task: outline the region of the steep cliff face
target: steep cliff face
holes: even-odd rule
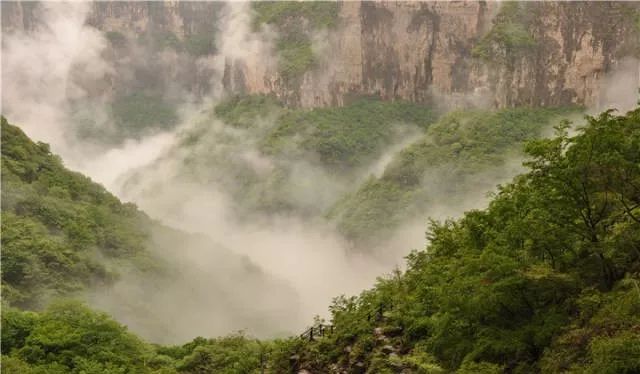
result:
[[[289,103],[306,107],[342,104],[351,95],[375,95],[387,99],[403,99],[418,102],[428,102],[446,94],[449,101],[478,101],[498,107],[525,105],[594,105],[602,101],[601,88],[604,75],[617,69],[623,61],[627,61],[625,68],[637,72],[631,77],[637,81],[639,69],[637,58],[629,68],[628,57],[638,55],[640,43],[637,26],[638,6],[633,4],[613,3],[567,3],[547,2],[524,4],[515,17],[510,17],[496,2],[362,2],[340,4],[339,27],[329,32],[327,51],[331,51],[320,65],[295,82],[287,82],[272,71],[263,78],[268,84],[248,88],[249,92],[274,93]],[[500,38],[510,38],[520,29],[510,30],[519,26],[530,41],[521,49]],[[475,50],[478,46],[488,48],[486,56],[476,56]]]
[[[434,92],[469,92],[484,84],[483,78],[469,59],[474,43],[488,29],[490,13],[495,10],[496,5],[477,2],[446,3],[442,2],[423,3],[415,2],[346,2],[340,4],[338,27],[328,32],[327,45],[320,49],[326,52],[315,69],[306,73],[300,80],[290,82],[281,79],[275,71],[265,77],[267,90],[275,93],[286,101],[306,107],[343,104],[351,95],[373,95],[388,99],[399,98],[416,102],[427,102]],[[261,87],[250,87],[249,91],[259,91]]]
[[[289,105],[307,107],[341,105],[353,96],[372,95],[388,99],[403,99],[415,102],[441,102],[444,97],[448,105],[477,104],[505,107],[521,105],[596,105],[604,101],[602,86],[606,75],[622,67],[634,73],[630,81],[639,81],[640,7],[637,3],[609,2],[547,2],[515,4],[505,5],[494,2],[471,1],[467,2],[342,2],[338,4],[337,20],[329,28],[313,28],[306,23],[315,56],[313,64],[301,74],[293,76],[283,74],[276,63],[265,58],[229,57],[219,77],[207,68],[195,74],[183,74],[191,80],[185,85],[200,94],[217,84],[232,92],[273,94]],[[134,35],[156,35],[155,42],[193,52],[190,59],[173,59],[178,63],[190,66],[189,73],[196,70],[195,59],[221,52],[207,45],[215,33],[230,32],[220,28],[221,3],[167,1],[163,2],[93,2],[87,18],[88,24],[106,32]],[[3,31],[32,28],[37,22],[33,3],[2,3]],[[161,68],[164,75],[175,81],[181,75]],[[292,20],[285,18],[278,22],[286,24]],[[284,57],[270,56],[272,60]]]
[[[487,64],[489,81],[494,82],[492,86],[497,104],[501,106],[526,105],[561,105],[572,104],[597,105],[602,103],[608,98],[602,97],[602,85],[606,74],[622,68],[629,70],[629,78],[635,81],[638,88],[640,69],[636,58],[631,69],[624,62],[633,56],[638,57],[640,41],[634,19],[638,14],[638,6],[634,8],[627,4],[609,2],[595,3],[555,3],[543,2],[529,8],[533,18],[528,22],[529,31],[533,38],[533,44],[527,52],[508,60],[497,63],[492,61]]]
[[[155,2],[127,2],[114,1],[76,4],[74,11],[83,13],[86,26],[100,30],[105,40],[105,48],[102,54],[103,61],[113,67],[105,79],[111,83],[110,91],[125,94],[142,91],[174,97],[187,93],[199,96],[209,91],[214,72],[205,64],[199,64],[197,60],[216,53],[215,42],[219,13],[224,4],[219,2],[181,2],[177,1]],[[15,33],[37,34],[36,39],[48,34],[55,34],[50,25],[52,9],[63,5],[52,3],[26,2],[2,2],[2,32],[8,37]],[[87,82],[85,89],[93,92],[93,82]],[[66,21],[55,20],[58,26]]]
[[[181,38],[191,35],[211,31],[217,17],[217,13],[224,4],[217,2],[174,1],[157,2],[153,1],[133,1],[127,2],[112,1],[94,2],[90,3],[86,23],[103,31],[113,31],[142,34],[150,31],[163,32],[172,32]],[[14,1],[16,2],[2,2],[2,28],[5,33],[18,30],[32,30],[42,19],[38,12],[39,2]]]
[[[134,32],[140,34],[147,32],[173,32],[179,39],[195,35],[212,32],[223,3],[189,2],[172,1],[158,2],[115,2],[93,2],[87,23],[102,30]]]

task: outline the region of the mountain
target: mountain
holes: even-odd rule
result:
[[[295,310],[289,306],[297,304],[297,295],[286,283],[267,273],[249,259],[229,251],[205,236],[190,234],[169,228],[150,218],[131,203],[123,203],[102,187],[81,174],[66,169],[59,158],[51,153],[47,144],[33,142],[17,127],[11,125],[2,117],[2,281],[3,305],[24,309],[37,310],[62,297],[86,300],[118,317],[139,333],[156,341],[177,341],[190,338],[204,330],[210,333],[229,333],[235,329],[250,328],[255,332],[287,329],[280,317],[285,311],[291,320],[298,318]],[[264,312],[258,317],[246,309],[253,304]],[[187,308],[194,313],[184,313]]]
[[[181,346],[150,346],[129,333],[123,326],[75,302],[55,303],[39,314],[3,308],[2,319],[3,373],[63,373],[135,372],[146,373],[276,373],[297,372],[330,373],[540,373],[632,373],[640,370],[640,293],[639,283],[640,203],[640,108],[619,117],[610,111],[593,118],[573,136],[568,136],[569,123],[559,123],[555,138],[528,142],[528,171],[500,188],[487,209],[467,212],[462,219],[431,223],[427,247],[408,256],[407,269],[379,279],[375,287],[355,297],[337,297],[331,307],[330,326],[319,320],[304,335],[283,340],[261,341],[240,334],[214,339],[197,338]]]
[[[2,121],[2,258],[3,301],[23,307],[36,307],[45,301],[45,294],[62,295],[85,289],[94,284],[107,284],[114,281],[114,269],[108,265],[112,261],[115,268],[117,261],[129,263],[137,268],[151,271],[162,265],[151,257],[147,247],[151,234],[152,221],[132,204],[123,204],[115,197],[83,175],[65,169],[60,159],[51,153],[47,144],[33,142],[18,128],[9,124],[3,116]]]
[[[423,103],[442,101],[442,95],[461,103],[482,102],[493,107],[534,106],[607,105],[607,93],[602,91],[610,74],[618,70],[637,71],[640,43],[639,6],[632,2],[553,2],[505,3],[478,1],[442,2],[258,2],[251,4],[251,19],[235,11],[226,11],[222,4],[183,1],[161,2],[92,2],[86,23],[106,33],[114,60],[138,61],[135,73],[140,83],[152,71],[161,71],[164,78],[149,82],[157,92],[178,82],[197,95],[219,86],[238,94],[272,94],[289,106],[316,107],[346,104],[352,96],[376,96],[386,100],[397,99]],[[41,19],[37,4],[26,2],[2,3],[3,32],[36,29]],[[141,41],[155,50],[174,50],[180,53],[179,58],[139,61],[127,46]],[[215,72],[205,64],[195,64],[195,58],[223,54],[223,72]],[[122,65],[109,79],[116,91],[125,84]]]
[[[640,108],[619,117],[610,111],[593,118],[573,136],[568,135],[569,123],[559,123],[555,138],[529,142],[526,147],[528,171],[500,188],[487,209],[469,211],[461,219],[430,223],[427,247],[408,256],[407,270],[380,279],[375,287],[356,297],[338,297],[331,307],[331,333],[322,335],[317,327],[315,340],[303,343],[297,354],[299,368],[314,372],[393,373],[397,372],[426,373],[631,373],[640,369],[639,307],[640,231],[640,193],[638,182],[640,175]]]
[[[457,2],[279,1],[233,2],[165,1],[33,2],[1,2],[2,56],[1,187],[2,373],[336,373],[640,373],[640,108],[640,5],[633,2]]]

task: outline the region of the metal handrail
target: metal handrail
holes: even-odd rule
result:
[[[310,327],[302,333],[299,337],[311,341],[315,340],[316,337],[323,337],[332,334],[334,330],[334,326],[330,324],[321,324]]]
[[[331,324],[317,324],[319,325],[312,326],[307,329],[299,335],[299,338],[308,340],[313,341],[318,337],[322,337],[333,334],[334,330],[334,326]],[[387,305],[381,303],[375,311],[371,311],[367,313],[367,321],[369,322],[373,319],[376,321],[378,321],[384,317],[384,310],[387,309]]]

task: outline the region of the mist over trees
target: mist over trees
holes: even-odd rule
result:
[[[347,371],[392,372],[407,370],[414,372],[555,372],[632,373],[640,368],[638,324],[640,297],[638,286],[640,226],[640,108],[621,116],[609,111],[587,119],[587,125],[568,136],[569,122],[559,122],[554,138],[531,141],[526,145],[528,171],[498,189],[487,209],[468,211],[462,218],[431,223],[428,232],[429,243],[424,250],[414,251],[407,258],[407,269],[379,279],[375,287],[357,296],[336,298],[331,306],[330,326],[318,319],[314,335],[263,342],[241,335],[215,339],[199,338],[183,346],[165,347],[146,344],[104,314],[94,312],[75,302],[58,302],[37,313],[12,309],[5,300],[2,317],[3,370],[7,372],[212,372],[286,372],[298,368],[322,372],[338,369]],[[9,254],[3,251],[3,260],[15,265],[3,269],[3,287],[15,288],[16,265],[26,265],[11,248],[13,235],[8,236]],[[17,229],[11,218],[3,220],[3,232]],[[10,144],[6,154],[17,155],[22,149]],[[17,130],[3,121],[3,133]],[[20,168],[29,176],[28,163]],[[32,146],[46,153],[46,146]]]
[[[1,229],[1,373],[307,373],[509,373],[640,373],[640,7],[635,3],[489,2],[96,2],[64,3],[11,1],[2,3]]]

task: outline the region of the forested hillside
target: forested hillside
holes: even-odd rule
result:
[[[280,374],[640,374],[640,2],[368,1],[60,1],[1,1],[1,178],[0,183],[1,373]]]
[[[122,203],[113,195],[83,175],[66,169],[59,158],[51,153],[47,144],[32,142],[18,127],[11,125],[2,117],[2,306],[35,311],[62,297],[88,301],[113,314],[155,341],[175,341],[176,336],[192,337],[199,328],[192,320],[199,321],[210,329],[229,331],[226,325],[237,319],[255,331],[280,325],[279,315],[296,296],[293,290],[247,258],[236,254],[204,237],[175,230],[151,219],[132,203]],[[259,319],[245,309],[264,296],[254,293],[259,284],[261,290],[276,293],[273,306],[257,306],[263,312]],[[165,307],[150,314],[149,310],[165,304],[167,297],[183,307],[203,298],[212,298],[205,311],[192,307],[187,311],[178,307]],[[218,313],[217,319],[210,320],[208,313]],[[234,287],[236,293],[229,293],[229,287]]]
[[[340,232],[361,246],[370,245],[391,234],[407,220],[419,217],[427,210],[430,215],[441,214],[436,210],[452,207],[472,208],[488,192],[493,190],[496,184],[507,180],[518,171],[519,161],[522,156],[521,149],[525,141],[537,138],[550,128],[552,122],[576,112],[577,108],[545,109],[518,108],[493,112],[480,110],[457,111],[448,113],[428,128],[420,138],[393,156],[381,174],[369,177],[357,190],[348,192],[328,210],[328,216],[337,222]]]
[[[253,96],[229,97],[199,119],[196,125],[181,134],[179,143],[164,157],[129,177],[126,184],[128,190],[135,191],[140,185],[161,194],[175,184],[188,180],[202,186],[214,186],[230,196],[235,210],[229,214],[246,220],[259,215],[288,215],[323,221],[335,226],[340,234],[358,251],[374,252],[373,244],[383,242],[393,236],[409,222],[435,215],[440,216],[459,214],[462,210],[476,207],[497,184],[508,180],[519,171],[523,142],[540,137],[550,130],[554,122],[577,115],[581,108],[522,108],[498,110],[460,110],[444,114],[430,107],[401,101],[386,102],[373,98],[359,98],[342,107],[306,110],[288,108],[271,96]],[[168,170],[157,182],[147,176],[157,169]],[[132,198],[145,200],[146,196],[132,194]],[[175,182],[166,184],[167,177]]]
[[[568,123],[559,124],[555,138],[527,143],[528,171],[500,189],[486,210],[470,211],[460,220],[432,223],[429,228],[429,244],[425,250],[412,253],[408,258],[408,271],[380,279],[376,287],[356,297],[338,297],[331,308],[334,333],[315,342],[301,344],[300,366],[321,372],[342,368],[348,372],[409,372],[512,373],[633,373],[640,370],[640,219],[640,108],[622,117],[608,111],[593,119],[574,136],[567,136]]]
[[[386,102],[372,98],[361,98],[344,107],[315,109],[311,110],[287,108],[272,96],[255,95],[251,96],[233,96],[216,105],[197,121],[196,125],[181,134],[179,143],[163,158],[129,178],[128,188],[151,183],[143,177],[150,170],[168,166],[176,181],[188,180],[204,186],[215,186],[232,197],[237,216],[286,213],[320,217],[340,193],[352,189],[389,148],[421,133],[435,120],[436,115],[430,107],[403,102]],[[162,190],[163,181],[158,181],[158,189]]]
[[[316,320],[314,336],[262,342],[239,335],[209,340],[200,338],[183,346],[165,347],[148,345],[130,334],[122,326],[75,303],[56,303],[39,314],[3,308],[3,372],[14,373],[182,372],[187,373],[221,372],[225,373],[294,372],[301,369],[318,372],[383,373],[388,372],[457,373],[634,373],[640,370],[640,150],[640,108],[621,116],[609,111],[591,119],[571,137],[567,121],[557,124],[555,138],[527,142],[527,171],[499,189],[487,209],[467,212],[461,219],[430,223],[427,247],[408,256],[407,270],[380,278],[375,287],[355,297],[342,296],[334,299],[329,327]]]
[[[9,124],[3,116],[2,125],[2,277],[3,301],[20,307],[35,307],[45,304],[49,297],[73,294],[93,285],[112,283],[116,275],[116,263],[130,264],[144,271],[157,271],[162,266],[158,259],[151,258],[148,248],[153,222],[132,204],[123,204],[114,196],[85,176],[65,169],[60,159],[51,153],[47,144],[33,142],[18,128]]]

